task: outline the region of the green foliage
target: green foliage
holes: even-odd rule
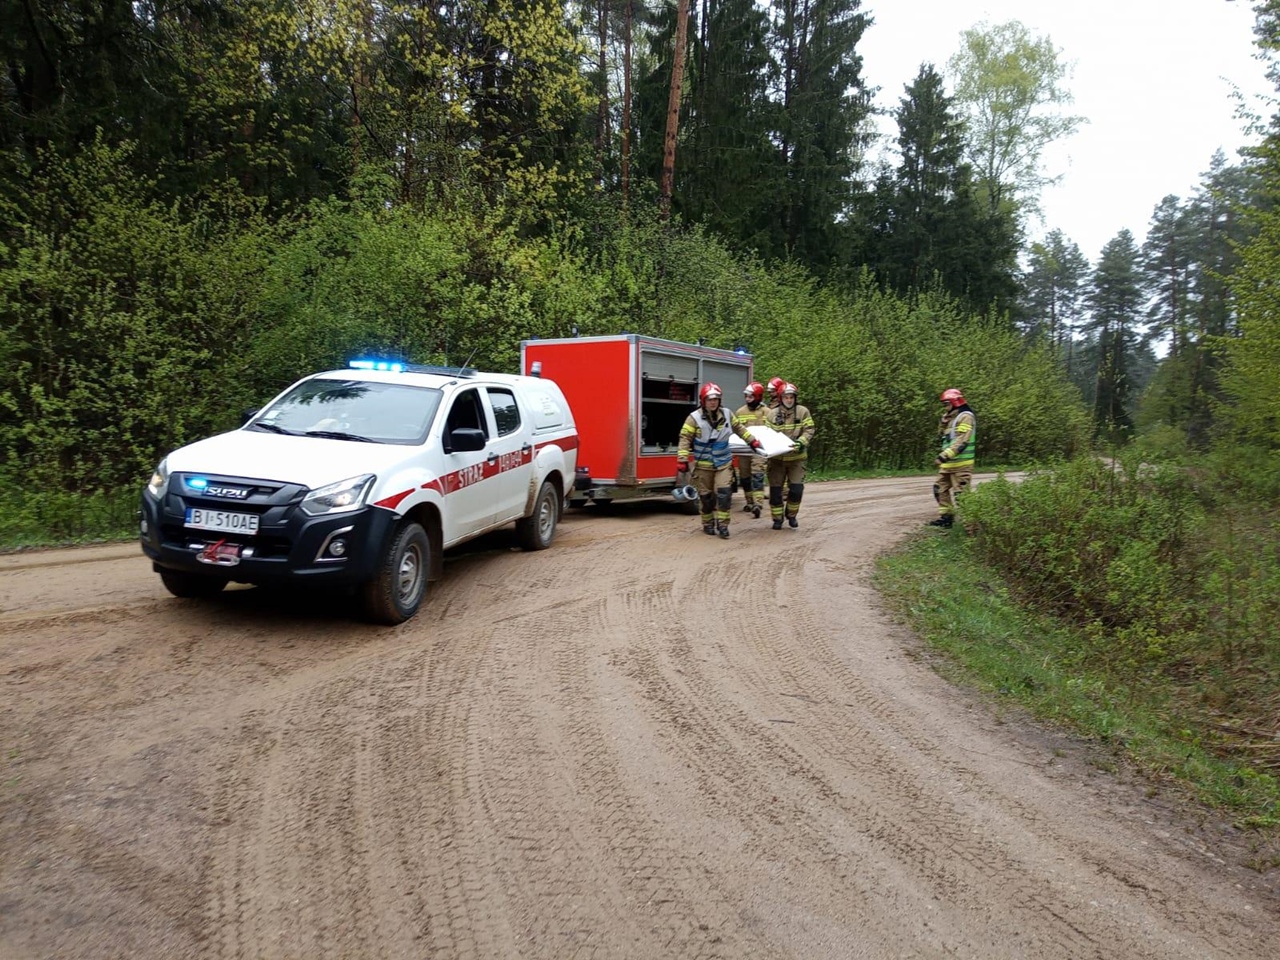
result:
[[[1033,474],[1017,485],[1002,480],[984,485],[965,503],[965,519],[975,523],[982,553],[1005,571],[1020,571],[1018,585],[1033,599],[1082,616],[1087,621],[1121,632],[1139,623],[1172,634],[1195,626],[1185,619],[1195,614],[1175,601],[1186,594],[1190,542],[1205,521],[1186,476],[1174,467],[1142,464],[1128,457],[1112,464],[1087,456],[1059,468]]]
[[[1138,251],[1131,233],[1126,228],[1105,245],[1093,277],[1089,300],[1094,315],[1084,329],[1095,335],[1098,351],[1094,408],[1094,425],[1097,436],[1113,444],[1127,439],[1131,432],[1133,399],[1140,388],[1132,363],[1136,338],[1135,329],[1145,297],[1142,278],[1137,265]]]
[[[1073,101],[1064,83],[1069,71],[1049,37],[1036,37],[1018,20],[994,25],[983,23],[963,33],[963,47],[948,64],[955,81],[955,97],[966,108],[971,133],[970,156],[993,213],[1006,204],[1033,202],[1038,188],[1047,182],[1040,169],[1040,157],[1047,144],[1073,133],[1084,119],[1057,111]]]
[[[31,188],[30,216],[17,225],[18,241],[0,258],[0,315],[8,356],[0,371],[0,467],[22,474],[28,483],[58,491],[109,489],[149,471],[159,453],[220,421],[226,405],[227,349],[243,337],[248,304],[262,266],[265,230],[251,210],[206,208],[191,214],[147,200],[148,184],[129,173],[127,149],[112,149],[100,141],[70,161],[50,156]]]
[[[1060,230],[1051,230],[1043,242],[1032,243],[1029,251],[1028,269],[1023,278],[1023,298],[1017,309],[1018,318],[1028,336],[1034,339],[1043,337],[1060,355],[1065,354],[1076,329],[1081,326],[1084,318],[1083,304],[1089,265],[1077,244],[1068,240]]]
[[[817,465],[833,469],[928,467],[940,389],[959,382],[980,410],[985,462],[1017,462],[1070,453],[1082,442],[1084,414],[1043,349],[1029,348],[1002,320],[973,318],[957,303],[937,295],[908,300],[881,292],[868,281],[853,295],[818,285],[805,268],[736,256],[704,231],[661,222],[653,212],[626,213],[602,201],[583,217],[542,233],[524,234],[499,207],[482,217],[461,206],[395,204],[396,182],[368,168],[348,200],[318,201],[271,225],[251,205],[207,200],[168,206],[148,198],[149,184],[128,174],[129,152],[99,144],[71,159],[46,157],[33,202],[10,246],[0,250],[0,306],[6,362],[0,370],[1,467],[23,482],[51,492],[134,489],[167,450],[236,425],[239,416],[302,376],[366,353],[515,371],[521,339],[627,331],[753,350],[761,377],[776,373],[797,381],[820,422]]]
[[[1274,281],[1280,266],[1280,211],[1270,210],[1256,214],[1258,233],[1242,254],[1242,263],[1231,283],[1238,309],[1238,337],[1222,341],[1228,362],[1220,380],[1232,404],[1222,411],[1230,428],[1243,440],[1275,450],[1280,449],[1280,395],[1277,391],[1277,373],[1280,369],[1280,293]],[[1280,150],[1272,146],[1268,185],[1272,191],[1280,190]]]
[[[1088,641],[1074,650],[1080,664],[1160,685],[1175,685],[1195,699],[1204,718],[1226,710],[1247,723],[1266,723],[1280,679],[1280,524],[1265,500],[1279,485],[1276,467],[1240,456],[1244,451],[1222,449],[1192,470],[1171,459],[1154,463],[1131,451],[1112,464],[1090,457],[1030,475],[1018,485],[1002,480],[980,485],[961,505],[978,554],[1008,577],[1020,596],[1077,624]]]
[[[881,292],[865,282],[851,302],[819,289],[806,298],[794,300],[758,353],[758,372],[770,375],[776,372],[797,384],[820,425],[814,451],[831,463],[859,467],[928,467],[933,459],[939,393],[948,386],[961,386],[979,417],[979,463],[1021,463],[1073,454],[1085,446],[1086,416],[1073,389],[1056,372],[1051,354],[1042,347],[1029,346],[999,318],[973,319],[949,298],[931,294],[910,300]],[[796,328],[805,331],[802,337],[787,336]]]
[[[1119,656],[1090,655],[1098,639],[1077,625],[1030,610],[1014,598],[1020,575],[1001,571],[985,563],[979,542],[955,533],[921,537],[901,551],[881,559],[876,572],[877,584],[930,644],[947,655],[943,670],[1033,711],[1038,717],[1061,723],[1131,757],[1158,782],[1179,780],[1208,802],[1234,810],[1241,828],[1275,827],[1280,809],[1280,781],[1275,764],[1268,765],[1267,740],[1255,740],[1253,746],[1265,749],[1233,749],[1243,741],[1226,731],[1247,727],[1250,717],[1261,717],[1276,704],[1264,683],[1233,691],[1238,695],[1207,718],[1201,688],[1153,681],[1149,661],[1137,666]],[[1109,766],[1104,756],[1093,762]]]
[[[923,292],[936,285],[980,312],[992,304],[1003,309],[1014,293],[1012,277],[1016,255],[1016,225],[1011,217],[993,213],[975,196],[972,167],[963,161],[964,126],[944,92],[942,77],[927,63],[907,89],[895,114],[901,160],[893,175],[878,186],[868,261],[884,285],[903,293]]]
[[[139,491],[134,487],[113,491],[74,491],[34,488],[23,478],[0,472],[0,550],[36,546],[83,544],[98,541],[127,539],[135,535]]]

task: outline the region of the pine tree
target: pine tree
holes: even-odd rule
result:
[[[687,142],[683,148],[690,161],[682,177],[676,206],[688,220],[704,223],[741,248],[754,249],[768,241],[768,200],[777,188],[771,133],[776,126],[777,107],[767,99],[771,62],[767,45],[768,25],[764,12],[751,0],[704,0],[700,34],[691,72],[691,112],[684,125]]]
[[[1138,262],[1139,252],[1132,234],[1126,228],[1104,246],[1092,278],[1088,299],[1092,315],[1085,329],[1096,337],[1098,354],[1095,379],[1094,420],[1097,435],[1112,442],[1122,440],[1131,433],[1133,425],[1131,407],[1142,385],[1135,382],[1133,366],[1137,344],[1137,327],[1147,301]]]
[[[950,251],[943,249],[954,206],[969,174],[962,161],[964,147],[962,122],[953,113],[951,101],[944,93],[942,79],[932,64],[922,64],[914,81],[906,87],[895,114],[898,127],[897,143],[900,157],[893,188],[892,208],[884,240],[880,274],[890,287],[900,291],[918,291],[932,283],[935,275],[945,271]]]
[[[860,152],[859,138],[864,135],[864,121],[870,114],[870,94],[861,75],[862,61],[856,50],[870,19],[860,11],[862,0],[772,0],[770,5],[774,56],[779,84],[772,97],[781,105],[776,133],[777,194],[773,199],[768,255],[793,258],[822,273],[839,259],[841,232],[838,222],[853,200],[852,183]]]
[[[1060,230],[1054,229],[1042,241],[1033,243],[1028,254],[1028,268],[1023,276],[1022,293],[1016,312],[1024,332],[1031,339],[1044,338],[1066,363],[1070,362],[1069,350],[1073,342],[1075,332],[1083,321],[1083,303],[1090,265],[1076,244],[1068,240]]]
[[[1176,195],[1165,196],[1154,211],[1141,252],[1140,263],[1153,296],[1148,312],[1148,337],[1153,339],[1168,338],[1170,357],[1176,359],[1187,344],[1190,307],[1189,299],[1193,266],[1193,249],[1192,226],[1188,212]]]

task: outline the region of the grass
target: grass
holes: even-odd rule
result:
[[[140,489],[132,488],[118,491],[98,491],[80,494],[57,492],[27,493],[5,488],[0,495],[0,553],[26,549],[81,545],[129,540],[137,536],[136,519]]]
[[[876,584],[901,616],[943,657],[939,669],[947,676],[1023,706],[1039,718],[1062,726],[1110,746],[1133,762],[1155,782],[1176,783],[1210,805],[1229,812],[1238,828],[1280,833],[1280,780],[1249,765],[1217,756],[1202,748],[1194,731],[1195,705],[1178,703],[1176,691],[1149,686],[1142,678],[1095,674],[1079,667],[1076,652],[1086,641],[1075,629],[1017,604],[1001,578],[975,558],[961,527],[947,533],[922,535],[877,564]]]
[[[863,468],[814,466],[811,461],[806,472],[806,482],[815,482],[841,480],[934,476],[937,472],[931,468],[917,467],[897,469],[881,468]],[[1001,465],[988,467],[984,465],[976,472],[981,474],[1018,471],[1026,469],[1023,465]]]

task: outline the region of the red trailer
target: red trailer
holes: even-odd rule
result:
[[[580,506],[590,500],[608,502],[640,496],[671,495],[676,488],[676,453],[681,425],[696,406],[700,385],[713,381],[723,389],[725,406],[732,411],[740,405],[744,389],[752,379],[752,357],[744,351],[732,351],[631,334],[608,336],[521,341],[521,373],[553,380],[562,390],[573,413],[580,438],[575,487],[569,503]]]

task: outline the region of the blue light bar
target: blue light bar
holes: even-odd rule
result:
[[[207,478],[199,477],[189,477],[185,479],[185,484],[190,488],[198,490],[207,489],[209,482]]]
[[[378,360],[359,359],[349,361],[348,368],[374,371],[403,372],[406,366],[402,363],[390,361]]]

